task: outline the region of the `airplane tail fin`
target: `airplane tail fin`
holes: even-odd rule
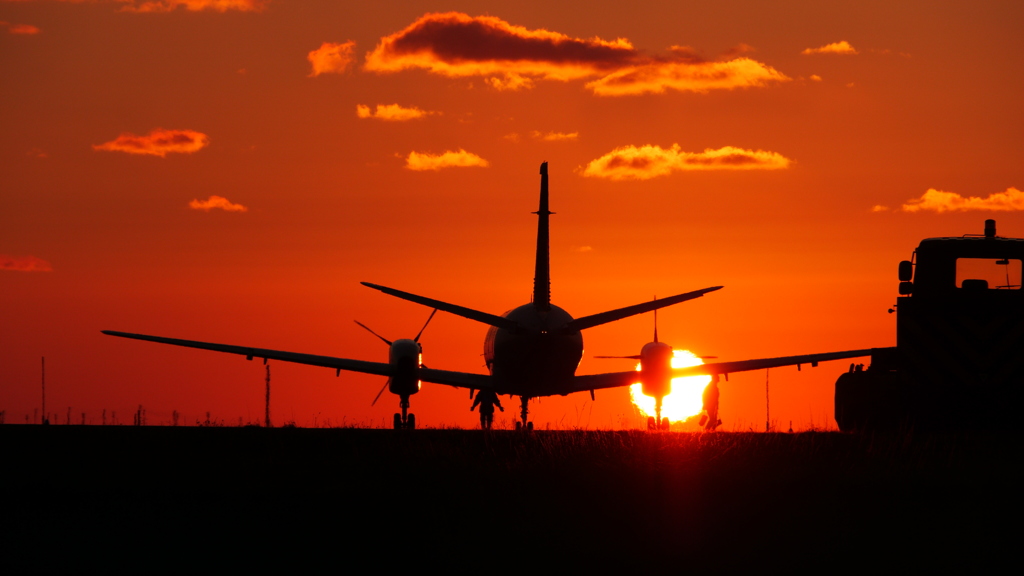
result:
[[[538,310],[545,311],[550,310],[550,273],[549,250],[549,215],[553,213],[548,210],[548,177],[547,162],[543,162],[540,167],[541,183],[539,210],[535,213],[539,217],[538,222],[537,245],[533,297],[533,304]]]

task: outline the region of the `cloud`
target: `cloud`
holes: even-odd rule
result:
[[[122,4],[122,10],[129,12],[151,13],[156,12],[170,12],[182,7],[188,11],[213,11],[223,13],[229,11],[258,12],[263,10],[270,0],[113,0]]]
[[[210,144],[208,136],[202,133],[190,130],[167,130],[160,128],[156,128],[147,135],[139,136],[129,133],[123,133],[114,140],[98,145],[93,145],[94,150],[119,151],[134,154],[153,155],[163,157],[168,153],[193,153]]]
[[[358,118],[373,118],[386,121],[406,121],[425,117],[429,115],[440,114],[440,112],[430,111],[425,111],[417,107],[403,107],[398,104],[385,105],[377,104],[375,111],[368,106],[359,104],[356,108]]]
[[[729,89],[765,86],[771,83],[789,81],[788,77],[769,66],[748,58],[737,58],[732,60],[713,62],[655,62],[622,70],[586,84],[596,95],[611,96],[632,95],[646,93],[664,93],[667,89],[704,93],[714,89]]]
[[[676,171],[708,170],[784,169],[788,167],[791,161],[778,153],[759,150],[754,151],[730,146],[726,146],[716,150],[708,149],[698,153],[682,152],[676,143],[671,148],[666,149],[653,145],[619,147],[607,154],[590,162],[583,171],[583,176],[606,178],[614,180],[644,180],[666,175]]]
[[[166,13],[182,8],[188,12],[211,11],[223,13],[228,11],[259,12],[265,9],[271,0],[91,0],[91,2],[96,3],[115,4],[120,6],[122,12],[145,13]],[[76,3],[83,3],[90,0],[58,0],[63,2]]]
[[[29,35],[39,34],[40,30],[38,27],[26,24],[13,24],[4,21],[0,21],[0,28],[6,28],[10,34]]]
[[[709,62],[701,60],[690,48],[673,46],[667,55],[654,57],[643,54],[623,38],[608,41],[597,37],[582,39],[543,29],[530,30],[491,16],[472,17],[458,12],[425,14],[403,30],[382,38],[374,50],[366,55],[365,70],[381,73],[388,73],[411,69],[423,69],[435,74],[451,77],[481,76],[489,86],[499,90],[521,90],[531,88],[538,79],[566,81],[595,78],[585,86],[600,95],[629,95],[649,92],[660,93],[669,89],[700,92],[711,90],[765,85],[770,82],[789,80],[784,74],[749,58],[733,56],[752,50],[743,44],[726,56],[726,60]]]
[[[376,72],[391,72],[419,68],[451,77],[472,76],[504,76],[508,74],[563,80],[586,77],[602,71],[610,71],[633,62],[637,51],[625,40],[606,41],[599,38],[581,39],[542,29],[532,30],[510,24],[498,18],[487,16],[471,17],[462,13],[426,13],[403,30],[382,38],[374,51],[367,54],[365,69]]]
[[[460,149],[456,151],[447,151],[440,155],[434,155],[427,153],[410,152],[406,160],[406,168],[417,171],[430,170],[437,170],[448,167],[469,167],[474,166],[485,167],[489,165],[488,161],[475,154]]]
[[[577,252],[589,252],[593,250],[592,246],[586,245],[583,246],[575,247],[573,250]]]
[[[537,131],[533,131],[531,135],[535,138],[547,141],[569,141],[578,139],[578,132],[568,133],[563,133],[551,131],[544,133]]]
[[[975,197],[965,197],[953,192],[947,192],[929,188],[920,198],[909,200],[901,206],[901,210],[907,212],[932,211],[940,213],[944,212],[967,211],[1024,211],[1024,192],[1015,188],[1011,187],[1004,191],[991,194],[987,198]]]
[[[809,78],[813,81],[818,82],[822,81],[822,79],[819,75],[815,74],[811,74]]]
[[[872,213],[873,212],[881,212],[888,211],[889,207],[882,205],[876,205],[871,208]]]
[[[240,204],[236,204],[223,197],[215,195],[212,195],[206,200],[201,201],[197,199],[192,200],[189,204],[190,209],[208,211],[215,209],[221,209],[230,212],[247,212],[248,208]]]
[[[350,41],[343,43],[336,43],[324,42],[321,47],[308,53],[307,58],[312,65],[312,71],[309,76],[315,77],[325,73],[343,73],[354,60],[355,41]]]
[[[9,271],[36,272],[49,272],[53,270],[52,265],[48,262],[34,256],[17,257],[13,257],[0,254],[0,270]]]
[[[807,48],[800,53],[804,55],[821,54],[841,54],[854,55],[859,53],[854,47],[844,40],[839,42],[832,43],[816,48]]]

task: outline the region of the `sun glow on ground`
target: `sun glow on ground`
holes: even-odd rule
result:
[[[703,409],[703,392],[712,379],[710,375],[673,378],[671,386],[671,393],[663,398],[662,416],[673,422],[684,421],[691,417],[700,415]],[[653,397],[647,396],[642,393],[642,384],[635,383],[630,386],[631,400],[644,416],[655,416],[655,401]],[[703,364],[703,360],[687,350],[674,350],[671,364],[673,368],[681,368],[699,365]],[[640,370],[639,363],[636,370]]]

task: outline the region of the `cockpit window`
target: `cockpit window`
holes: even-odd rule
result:
[[[999,289],[1004,290],[1021,290],[1022,276],[1022,259],[959,258],[956,262],[956,287],[971,290]]]

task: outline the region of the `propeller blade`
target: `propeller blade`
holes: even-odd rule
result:
[[[371,404],[371,407],[375,405],[375,404],[382,394],[387,387],[390,382],[390,378],[384,385],[378,393],[377,395]]]
[[[594,356],[594,358],[603,359],[634,359],[638,360],[641,359],[641,355],[634,355],[630,356]]]
[[[418,341],[425,329],[432,319],[436,313],[438,309],[434,308],[428,319],[414,339],[413,341],[418,343]]]
[[[389,346],[392,345],[392,342],[381,336],[365,325],[358,321],[354,320],[355,323],[383,341]]]

